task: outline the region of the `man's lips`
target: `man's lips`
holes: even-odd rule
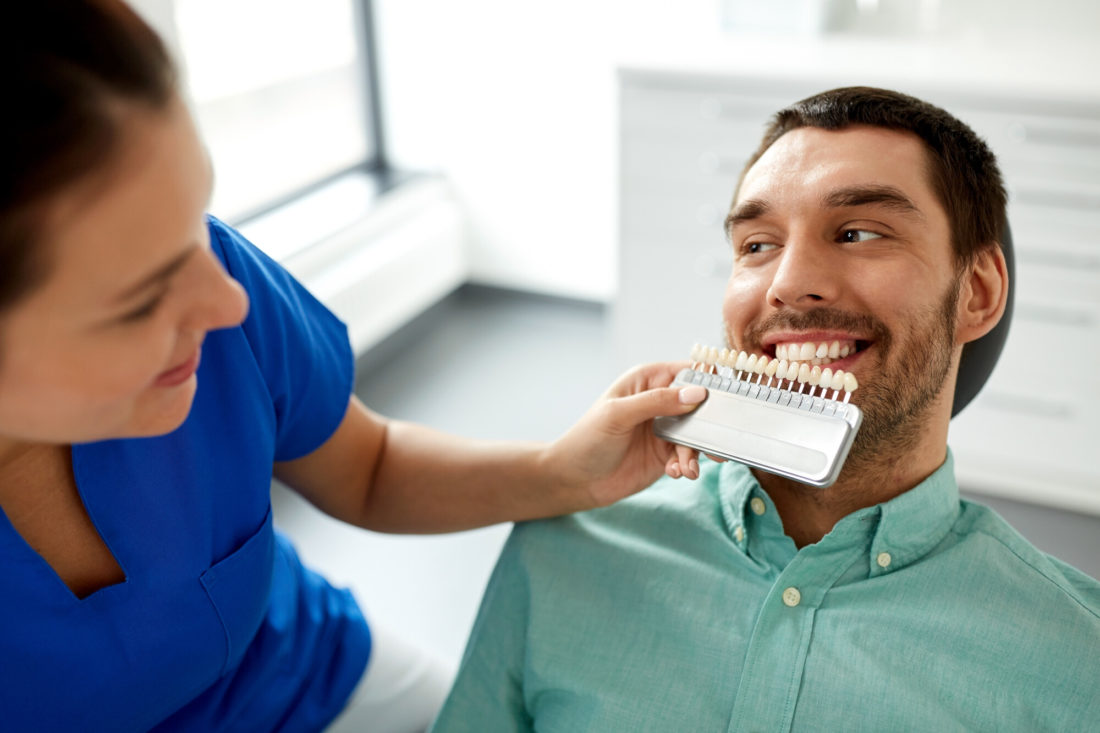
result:
[[[197,370],[201,356],[201,347],[196,347],[193,353],[183,362],[176,366],[169,369],[157,376],[154,382],[154,386],[159,387],[172,387],[181,384],[191,377]]]

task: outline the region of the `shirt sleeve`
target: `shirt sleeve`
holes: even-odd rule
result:
[[[308,454],[321,445],[337,428],[346,412],[353,386],[354,360],[345,325],[283,268],[235,230],[214,217],[208,217],[211,246],[230,274],[246,291],[250,301],[248,315],[241,326],[270,394],[276,422],[275,461],[291,460]]]
[[[524,696],[525,643],[529,616],[529,590],[516,531],[514,530],[503,550],[488,584],[453,687],[432,728],[432,733],[480,733],[484,731],[526,733],[534,730],[533,722],[526,710]]]

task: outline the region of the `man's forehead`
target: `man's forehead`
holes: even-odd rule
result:
[[[736,203],[748,198],[756,198],[787,189],[824,191],[855,186],[890,186],[909,193],[912,198],[923,198],[931,193],[927,155],[923,142],[912,133],[871,126],[852,126],[839,130],[830,130],[814,127],[797,128],[783,135],[746,171],[737,192]]]

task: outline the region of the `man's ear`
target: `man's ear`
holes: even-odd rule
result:
[[[1000,246],[991,246],[983,248],[964,272],[962,278],[958,308],[958,322],[956,342],[962,344],[976,340],[991,331],[1003,316],[1007,302],[1009,285],[1006,262]]]

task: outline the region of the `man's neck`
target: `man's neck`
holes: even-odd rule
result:
[[[836,483],[824,490],[755,469],[754,474],[775,505],[782,521],[785,533],[792,538],[798,548],[818,542],[842,519],[855,511],[888,501],[920,484],[941,466],[946,456],[946,419],[942,430],[928,429],[914,446],[880,446],[849,457]]]

